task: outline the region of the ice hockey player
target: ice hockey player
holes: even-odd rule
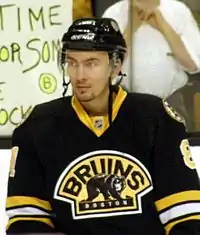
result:
[[[160,99],[153,96],[144,94],[128,93],[118,84],[123,76],[122,69],[122,64],[127,51],[125,41],[116,22],[108,18],[100,19],[88,18],[74,21],[62,38],[61,67],[69,77],[73,90],[73,96],[67,96],[45,103],[36,106],[28,118],[14,131],[12,139],[13,147],[19,147],[19,152],[16,161],[15,172],[9,180],[7,204],[7,213],[9,220],[7,231],[14,233],[20,232],[35,233],[61,232],[70,235],[200,235],[200,186],[195,166],[192,160],[186,133],[182,118],[175,114],[173,110]],[[67,89],[68,83],[64,82],[63,86]]]

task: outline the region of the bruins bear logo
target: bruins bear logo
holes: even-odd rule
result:
[[[125,188],[126,186],[125,179],[123,176],[111,175],[104,174],[100,174],[93,177],[88,181],[87,185],[87,189],[88,197],[86,200],[87,201],[92,201],[101,193],[103,196],[105,200],[109,200],[111,196],[114,199],[118,199],[118,200],[122,199],[121,197],[121,193]]]

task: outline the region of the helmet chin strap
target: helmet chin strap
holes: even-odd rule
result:
[[[109,89],[108,104],[108,117],[109,125],[111,128],[112,122],[113,106],[113,93],[116,93],[116,95],[118,91],[118,87],[121,83],[124,77],[126,77],[126,74],[124,74],[120,71],[119,75],[120,77],[119,81],[114,85],[112,85],[112,79],[110,75],[109,80]]]
[[[63,63],[61,66],[62,66],[62,77],[63,83],[62,83],[64,90],[62,94],[62,95],[64,98],[67,92],[68,88],[68,87],[70,83],[70,79],[66,84],[65,77],[65,71]]]
[[[112,79],[113,78],[109,77],[109,89],[108,104],[108,116],[109,126],[113,125],[112,124],[112,120],[113,104],[113,99],[114,85],[112,85]]]
[[[122,73],[121,70],[118,76],[120,77],[120,78],[118,82],[116,84],[118,87],[120,85],[124,77],[126,77],[128,76],[124,73]]]

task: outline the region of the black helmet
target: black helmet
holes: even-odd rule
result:
[[[109,54],[114,52],[120,55],[120,58],[123,60],[127,49],[125,40],[119,28],[118,23],[114,19],[108,18],[84,18],[82,19],[75,20],[68,30],[63,36],[62,41],[62,50],[61,63],[63,64],[65,60],[65,54],[66,50],[71,50],[92,51],[107,51]]]

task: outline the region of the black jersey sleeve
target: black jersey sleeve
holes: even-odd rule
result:
[[[6,209],[9,220],[7,227],[7,232],[12,233],[42,233],[53,232],[54,228],[51,204],[50,204],[45,192],[45,183],[44,170],[42,164],[37,157],[37,152],[34,146],[34,142],[28,128],[31,125],[23,124],[14,130],[12,138],[12,142],[13,146],[19,147],[19,150],[16,162],[15,170],[16,170],[14,177],[9,177],[8,189],[8,193]]]
[[[153,173],[152,180],[153,178],[155,203],[159,216],[160,220],[165,228],[167,235],[196,235],[200,234],[200,180],[197,173],[194,161],[193,161],[185,127],[181,121],[181,118],[170,108],[160,103],[156,116],[157,116],[153,157]]]

